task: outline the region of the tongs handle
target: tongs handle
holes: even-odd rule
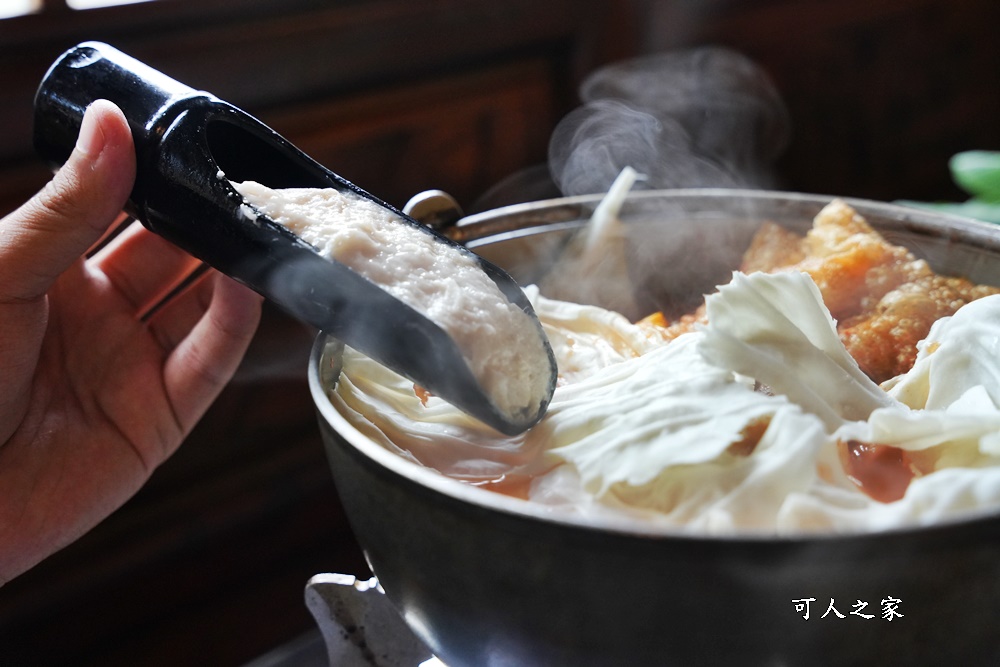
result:
[[[48,70],[36,94],[35,103],[34,146],[38,154],[54,168],[62,165],[68,158],[75,144],[85,110],[94,99],[94,90],[100,91],[100,96],[113,102],[122,110],[131,128],[138,157],[155,147],[172,120],[185,109],[203,102],[211,96],[183,84],[105,44],[97,42],[84,42],[66,52]],[[141,200],[142,184],[137,184],[132,200]]]
[[[61,165],[71,153],[87,106],[99,96],[121,107],[133,132],[137,163],[136,180],[125,209],[150,229],[219,270],[264,294],[304,321],[337,335],[337,320],[330,315],[339,309],[327,293],[312,300],[298,290],[282,289],[292,280],[328,283],[333,271],[342,286],[363,282],[356,274],[317,255],[310,246],[283,227],[265,220],[254,220],[242,197],[234,189],[229,180],[259,179],[273,186],[353,188],[349,184],[323,168],[268,127],[237,108],[206,92],[196,91],[106,44],[88,41],[69,50],[49,69],[36,94],[34,137],[36,151],[54,167]],[[380,295],[368,285],[357,284],[363,294],[367,289],[377,303]]]
[[[227,274],[236,259],[246,256],[242,244],[266,241],[276,233],[286,238],[298,238],[275,225],[233,225],[231,221],[247,217],[244,202],[229,182],[251,179],[267,182],[271,187],[335,187],[369,195],[316,163],[270,128],[234,106],[206,92],[196,90],[101,42],[85,42],[67,51],[47,72],[35,97],[34,145],[39,155],[55,169],[64,163],[73,149],[86,107],[98,97],[110,100],[121,108],[132,130],[137,163],[135,184],[125,208],[146,226]]]

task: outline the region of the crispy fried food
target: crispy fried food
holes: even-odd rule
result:
[[[831,314],[838,323],[838,332],[847,349],[865,373],[875,381],[881,383],[910,369],[916,358],[916,344],[925,337],[934,321],[952,314],[969,301],[1000,292],[997,287],[977,285],[963,278],[937,276],[926,263],[901,246],[892,245],[877,232],[852,208],[841,200],[834,200],[815,217],[811,230],[803,237],[772,223],[765,223],[755,236],[743,259],[740,270],[744,272],[797,270],[807,272],[817,285]],[[694,312],[668,324],[660,313],[645,319],[652,325],[664,320],[666,338],[672,338],[693,329],[696,323],[706,321],[703,306]]]
[[[963,304],[1000,291],[992,286],[975,285],[966,279],[942,276],[932,274],[904,283],[881,298],[874,308],[838,324],[838,332],[847,349],[865,373],[875,381],[881,383],[909,370],[915,362],[918,342],[924,338],[935,320],[954,314]]]
[[[816,216],[812,229],[805,236],[806,256],[802,261],[786,268],[802,270],[809,274],[817,285],[831,314],[837,322],[871,312],[886,294],[903,284],[934,275],[926,262],[917,259],[905,248],[890,244],[847,204],[835,199]]]
[[[794,232],[772,222],[765,222],[755,234],[748,249],[743,255],[740,271],[747,274],[755,272],[771,272],[777,267],[782,267],[800,263],[806,256],[805,239]]]

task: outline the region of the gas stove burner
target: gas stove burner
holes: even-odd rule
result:
[[[400,614],[387,599],[376,578],[361,580],[351,575],[326,573],[313,576],[307,584],[305,594],[306,605],[316,621],[326,646],[330,667],[446,667],[409,628]]]

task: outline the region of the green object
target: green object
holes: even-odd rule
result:
[[[921,202],[905,200],[896,202],[903,205],[957,215],[992,223],[1000,224],[1000,151],[990,151],[974,150],[955,154],[948,162],[952,177],[956,184],[972,196],[969,200],[960,203],[940,202]]]
[[[956,154],[951,158],[949,165],[953,179],[957,185],[974,197],[992,203],[1000,203],[1000,152],[992,151],[969,151]]]

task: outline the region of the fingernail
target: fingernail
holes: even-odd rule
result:
[[[81,123],[80,131],[76,145],[76,148],[85,155],[91,158],[95,158],[102,150],[105,144],[105,136],[98,121],[98,116],[95,107],[98,103],[96,102],[88,106]]]

